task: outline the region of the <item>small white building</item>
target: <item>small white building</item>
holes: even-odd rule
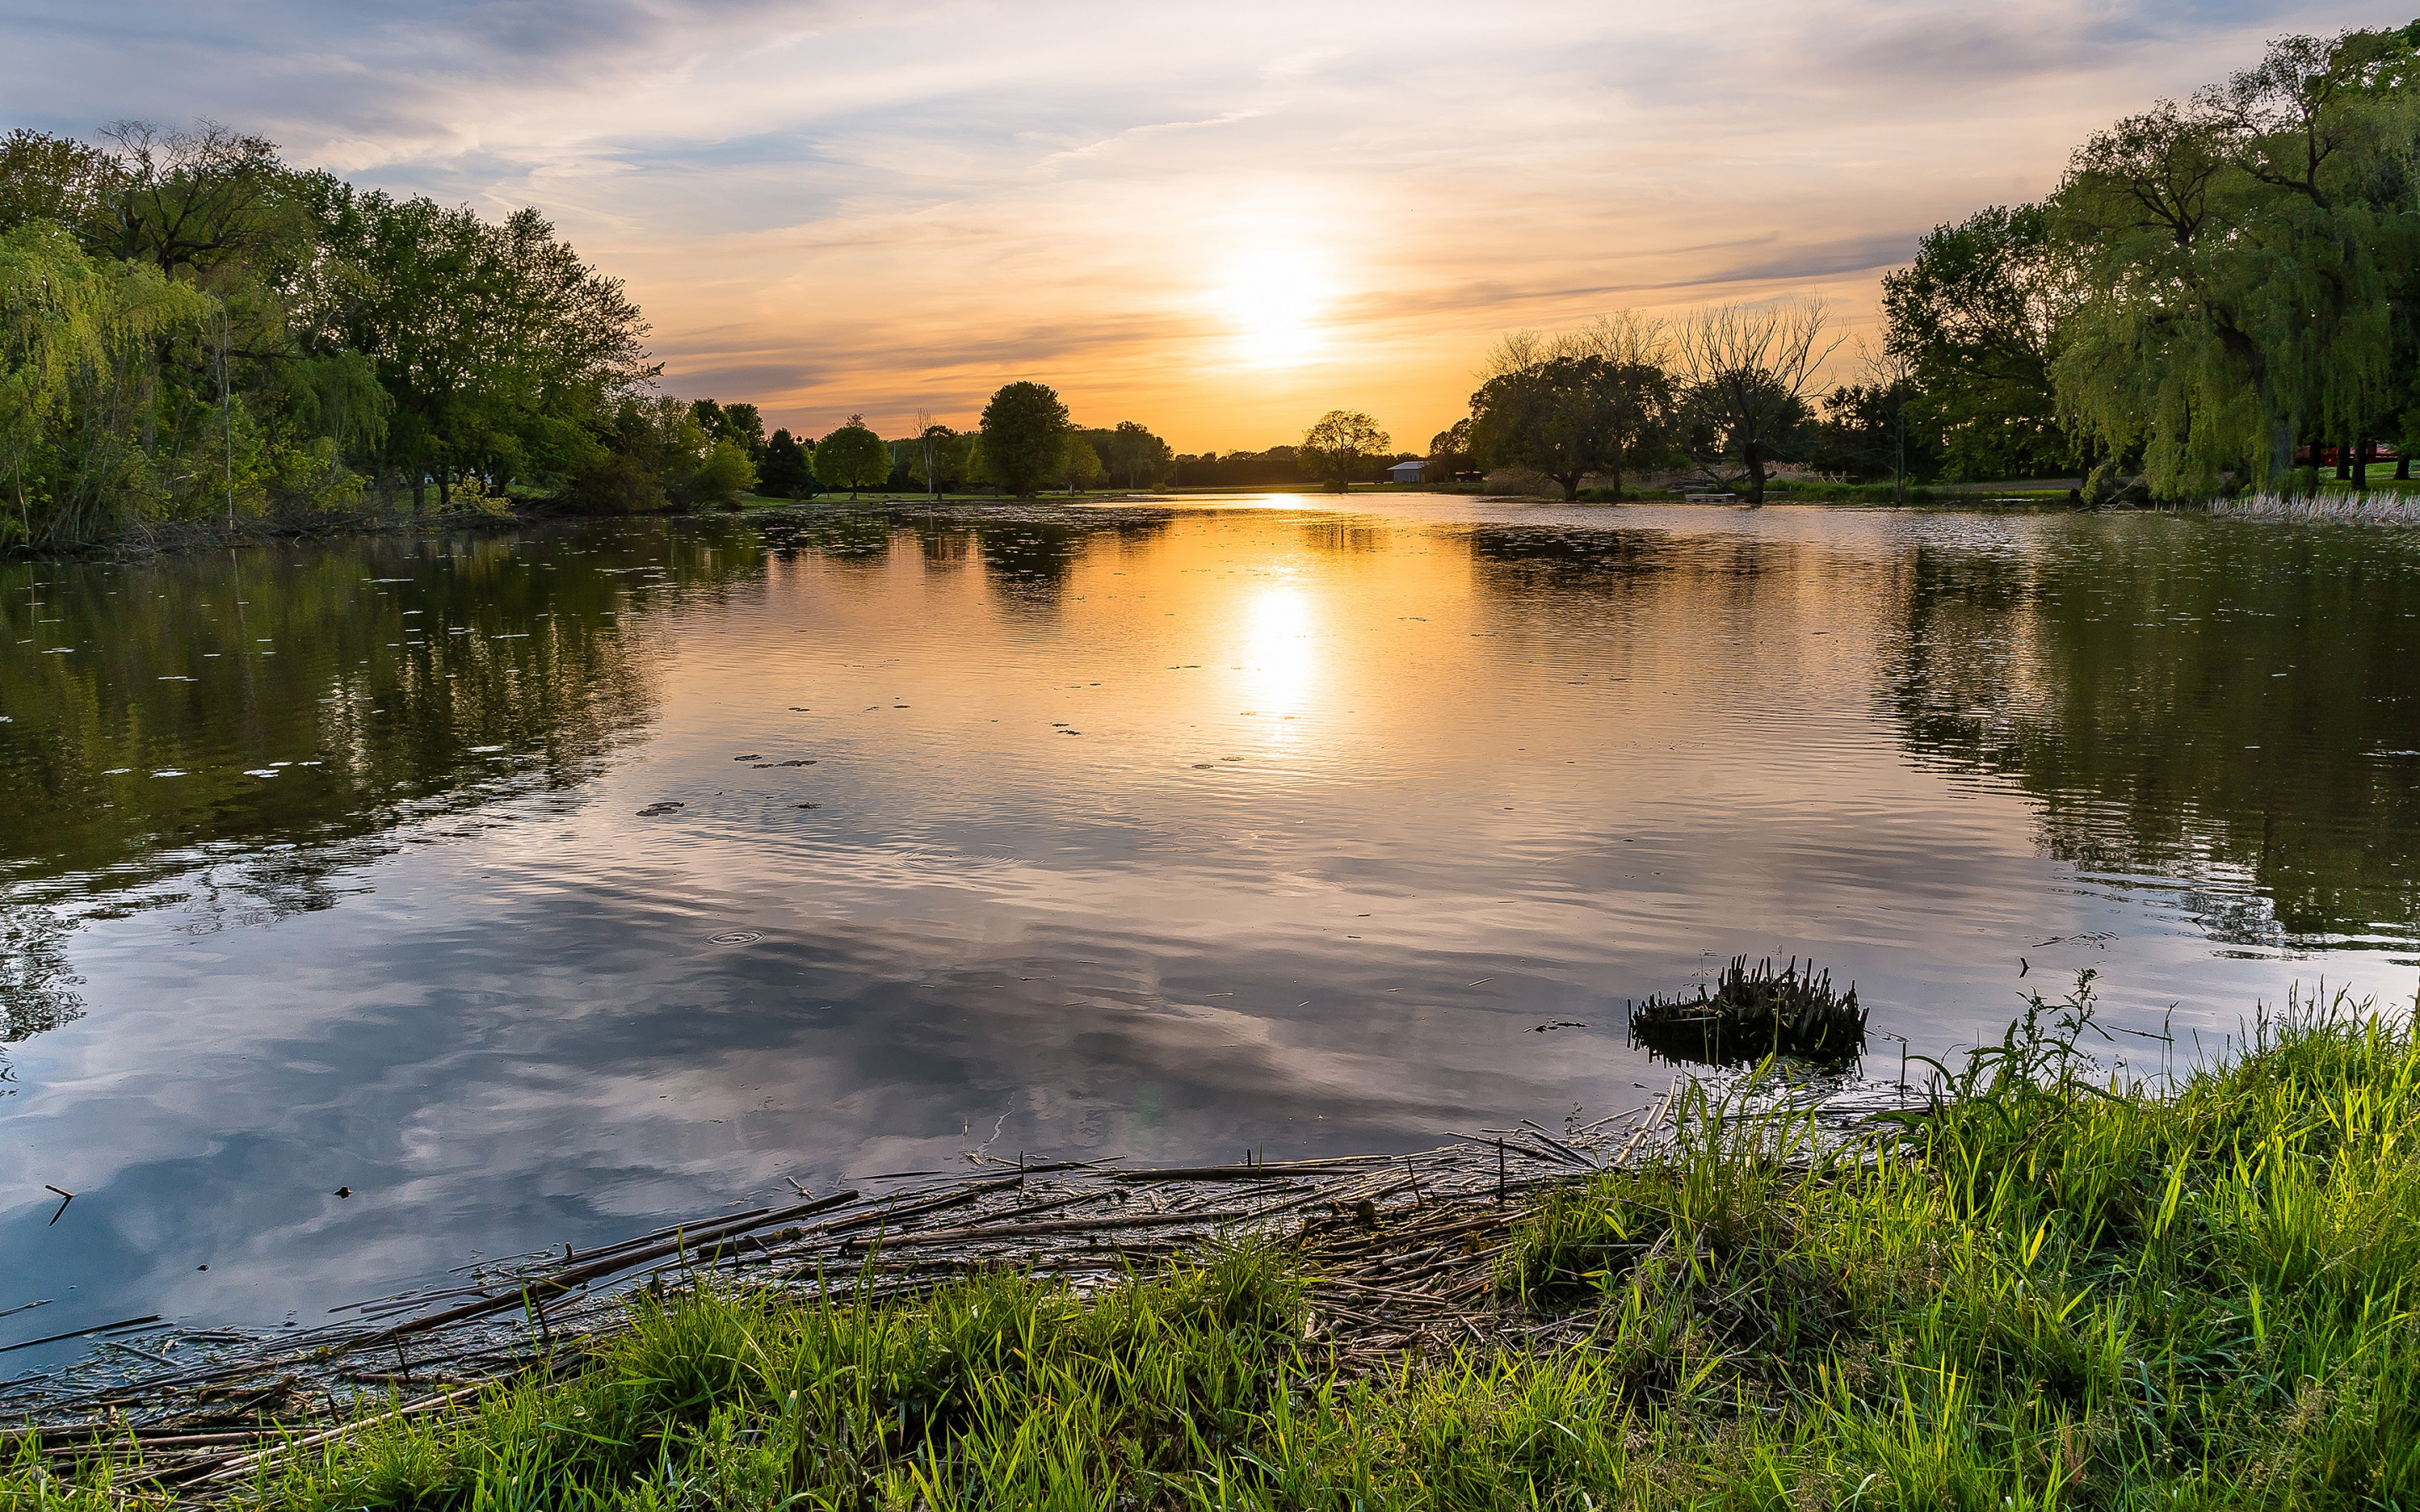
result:
[[[1398,484],[1417,484],[1424,481],[1429,463],[1423,459],[1411,459],[1394,464],[1388,470],[1390,480]]]

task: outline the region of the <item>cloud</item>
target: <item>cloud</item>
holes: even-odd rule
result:
[[[2310,5],[2067,0],[1987,9],[1938,0],[1675,6],[1522,0],[1481,10],[1438,3],[1142,8],[1046,0],[1014,13],[952,0],[874,9],[797,0],[448,0],[417,8],[250,0],[205,8],[21,0],[0,23],[0,90],[14,123],[86,133],[114,116],[218,117],[366,183],[498,210],[534,203],[642,300],[677,381],[757,386],[773,421],[819,430],[851,410],[958,401],[1046,367],[1083,405],[1150,416],[1180,446],[1231,446],[1346,399],[1422,435],[1453,418],[1475,359],[1506,325],[1576,322],[1619,302],[1672,305],[1821,286],[1849,310],[1870,308],[1873,277],[1934,224],[2053,181],[2071,145],[2098,124],[2250,62],[2269,34],[2342,24]],[[1245,363],[1215,296],[1272,248],[1319,269],[1323,286],[1298,362],[1283,370]]]

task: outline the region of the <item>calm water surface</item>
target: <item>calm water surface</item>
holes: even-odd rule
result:
[[[275,1324],[472,1258],[621,1237],[659,1221],[880,1172],[964,1169],[970,1149],[1205,1159],[1406,1147],[1492,1121],[1632,1107],[1670,1077],[1624,1038],[1622,1000],[1702,980],[1731,954],[1812,955],[1858,985],[1879,1028],[1935,1056],[2001,1026],[2022,992],[2098,970],[2114,1024],[2210,1047],[2298,981],[2409,998],[2420,952],[2420,535],[2150,517],[1520,506],[1391,497],[1382,517],[1309,512],[1284,501],[1097,526],[621,522],[489,535],[255,548],[134,564],[0,565],[0,1310],[57,1299],[0,1327],[0,1342],[133,1314]]]

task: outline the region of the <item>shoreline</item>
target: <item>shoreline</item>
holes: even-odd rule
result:
[[[602,520],[805,521],[834,515],[885,513],[897,519],[944,517],[968,523],[1120,523],[1120,514],[1145,520],[1217,504],[1222,499],[1286,495],[1307,508],[1351,509],[1356,500],[1413,496],[1460,497],[1486,502],[1614,509],[1637,505],[1682,506],[1689,501],[1681,496],[1566,500],[1382,485],[1340,494],[1305,487],[1191,489],[1074,497],[1047,494],[1029,500],[981,495],[848,499],[776,500],[753,497],[741,508],[670,510],[630,515],[593,515],[529,509],[253,517],[229,527],[206,521],[155,524],[111,538],[36,549],[18,545],[0,549],[0,561],[142,561],[172,555],[250,546],[468,531],[503,532]],[[2011,506],[2086,513],[2205,514],[2217,517],[2297,522],[2411,523],[2420,519],[2420,496],[2380,487],[2364,496],[2331,490],[2308,501],[2282,501],[2263,496],[2117,510],[2090,510],[2044,494],[1995,492],[1985,485],[1925,485],[1906,502],[1775,490],[1764,506],[1995,511]],[[1746,508],[1743,501],[1703,507]]]
[[[1529,1125],[1413,1156],[1135,1171],[1062,1163],[870,1198],[853,1191],[643,1238],[458,1294],[389,1299],[406,1319],[286,1341],[285,1354],[120,1384],[43,1415],[22,1396],[0,1500],[55,1508],[216,1502],[302,1508],[519,1504],[679,1504],[1429,1506],[1773,1505],[2381,1504],[2420,1489],[2420,1362],[2409,1309],[2420,1249],[2420,1021],[2338,998],[2264,1018],[2243,1053],[2169,1082],[2118,1082],[2077,1048],[2098,1026],[2083,992],[2034,1009],[1914,1105],[1830,1118],[1775,1087],[1680,1085],[1649,1109],[1556,1134]]]

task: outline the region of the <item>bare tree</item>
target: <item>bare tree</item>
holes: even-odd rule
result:
[[[1673,345],[1688,413],[1683,442],[1695,460],[1712,473],[1725,462],[1735,462],[1745,476],[1751,504],[1762,504],[1769,467],[1790,450],[1803,432],[1809,413],[1806,397],[1817,372],[1845,337],[1827,334],[1828,319],[1822,302],[1810,300],[1761,307],[1731,303],[1699,311],[1681,324]]]

